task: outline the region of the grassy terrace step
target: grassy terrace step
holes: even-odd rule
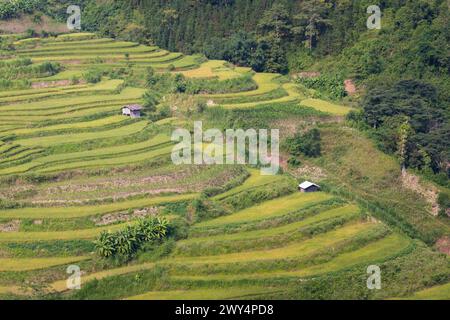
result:
[[[380,240],[374,242],[354,251],[341,254],[327,262],[307,267],[300,270],[290,271],[276,271],[247,274],[229,275],[223,275],[183,276],[172,276],[173,279],[188,281],[227,281],[247,279],[252,280],[288,277],[309,277],[334,272],[352,267],[358,265],[363,265],[361,273],[365,273],[368,264],[385,261],[387,259],[400,253],[411,245],[411,240],[400,234],[395,233]]]
[[[31,135],[56,131],[72,129],[80,129],[95,128],[120,123],[128,119],[123,116],[119,115],[115,115],[99,119],[88,121],[69,123],[48,126],[42,127],[30,128],[16,129],[12,131],[16,136]]]
[[[85,50],[94,51],[104,49],[111,49],[112,51],[116,49],[129,48],[138,46],[138,43],[120,41],[98,42],[89,43],[87,41],[83,42],[79,42],[74,44],[69,43],[67,44],[59,42],[44,43],[37,47],[32,49],[21,49],[17,51],[19,54],[34,53],[41,53],[62,52],[66,52],[70,53],[74,50],[78,50],[82,49]]]
[[[27,271],[47,268],[59,265],[63,265],[81,261],[89,258],[81,255],[77,257],[68,257],[36,258],[17,258],[13,259],[5,258],[0,258],[0,272],[11,271]]]
[[[353,110],[352,108],[344,106],[331,103],[323,100],[317,99],[306,99],[301,101],[301,105],[313,108],[320,111],[333,114],[336,115],[344,116],[345,115],[349,112]]]
[[[278,74],[266,73],[258,73],[253,76],[254,81],[258,84],[258,89],[254,90],[235,93],[217,94],[199,95],[205,97],[212,99],[216,98],[219,99],[233,98],[242,97],[256,96],[268,93],[280,87],[281,85],[273,81],[275,79],[280,76]]]
[[[12,114],[15,110],[17,114],[22,114],[25,116],[30,113],[56,112],[62,110],[70,110],[70,108],[87,106],[92,107],[104,105],[110,105],[116,103],[122,103],[128,100],[135,100],[141,98],[145,90],[134,88],[126,88],[119,94],[111,94],[107,95],[103,94],[92,96],[84,96],[68,98],[69,97],[59,97],[56,99],[49,99],[40,101],[30,102],[14,105],[8,105],[0,107],[0,110],[5,113]]]
[[[259,205],[240,211],[236,213],[196,224],[193,228],[207,228],[237,223],[242,223],[266,219],[272,217],[281,216],[293,211],[299,210],[301,208],[314,203],[318,203],[332,198],[332,196],[325,193],[296,193],[291,195],[268,201]]]
[[[321,237],[328,238],[325,241],[315,240],[315,238],[288,246],[271,250],[264,250],[245,252],[234,254],[198,257],[170,257],[159,262],[162,264],[183,264],[187,263],[191,264],[220,263],[232,263],[256,260],[267,260],[285,257],[296,257],[311,254],[332,243],[336,243],[345,239],[353,235],[369,230],[374,227],[374,224],[366,223],[367,224],[360,223],[351,225],[331,232]],[[84,276],[84,281],[90,281],[95,279],[99,280],[107,277],[142,271],[151,269],[155,267],[156,263],[145,263],[141,264],[135,264],[123,267],[102,271]],[[50,286],[55,290],[60,291],[66,290],[65,281],[57,281]],[[272,252],[276,256],[271,256]]]
[[[0,233],[0,242],[16,242],[14,243],[23,242],[50,241],[59,240],[66,240],[93,239],[99,235],[103,231],[116,231],[121,229],[128,225],[128,223],[124,223],[122,224],[118,224],[105,227],[100,227],[96,228],[66,231],[33,232],[18,232]]]
[[[122,64],[123,67],[127,61],[123,54],[119,54],[115,52],[110,52],[109,54],[105,54],[94,56],[73,56],[69,55],[65,56],[56,56],[51,58],[51,60],[63,63],[72,60],[77,61],[77,64],[72,66],[72,68],[85,64],[93,65],[90,63],[100,63],[100,66],[111,66],[115,64]],[[128,62],[131,62],[135,64],[153,64],[174,62],[185,57],[182,53],[176,53],[165,51],[153,50],[153,51],[131,54],[128,58]],[[33,62],[41,62],[49,58],[44,58],[34,57]],[[104,60],[101,62],[97,62],[98,57],[99,58]],[[83,58],[83,60],[79,59]]]
[[[57,47],[61,46],[68,47],[81,47],[93,45],[104,45],[111,44],[116,42],[116,40],[111,38],[99,38],[97,39],[78,40],[70,41],[58,41],[55,39],[50,40],[42,42],[38,48],[43,47],[43,48],[56,46]]]
[[[0,98],[0,103],[14,103],[21,102],[29,100],[41,100],[46,98],[50,98],[55,99],[58,97],[69,95],[84,94],[90,94],[106,92],[112,92],[116,90],[123,82],[123,80],[118,79],[109,80],[103,81],[95,85],[87,86],[82,86],[78,88],[69,88],[56,91],[47,91],[36,94],[32,94],[17,96]]]
[[[41,219],[64,218],[74,218],[98,215],[123,211],[130,209],[142,208],[148,206],[162,205],[166,203],[171,203],[195,199],[199,194],[182,194],[180,195],[166,196],[142,198],[138,199],[124,201],[107,204],[90,206],[79,206],[57,207],[41,207],[31,208],[31,207],[15,209],[0,210],[0,218],[11,219]],[[8,235],[8,233],[0,233],[0,238]]]
[[[219,255],[205,256],[181,257],[175,257],[162,260],[161,263],[194,264],[208,264],[231,263],[268,260],[275,260],[291,258],[297,258],[311,255],[316,252],[338,244],[340,242],[350,239],[355,236],[369,230],[377,225],[373,223],[356,223],[345,226],[334,231],[331,231],[300,242],[296,242],[280,248],[263,250],[247,251]]]
[[[147,293],[127,298],[127,300],[200,300],[235,299],[239,299],[248,298],[255,295],[260,295],[272,291],[271,288],[263,287],[248,287],[244,288],[219,288],[215,289],[189,290],[160,291],[149,292]],[[281,289],[273,289],[277,291]]]
[[[154,68],[158,71],[169,71],[173,66],[177,72],[183,70],[194,68],[198,66],[198,58],[194,56],[184,56],[174,60],[166,62],[157,62],[151,61],[139,63],[133,63],[133,68],[138,71],[142,71],[142,67],[143,68],[147,66]],[[91,68],[104,69],[125,67],[127,65],[126,61],[121,61],[114,63],[101,63],[95,64],[87,62]],[[74,64],[71,68],[75,70],[78,69],[85,69],[87,65],[83,64]]]
[[[63,140],[60,135],[51,136],[37,137],[25,139],[19,139],[15,141],[17,143],[23,146],[32,147],[47,147],[65,143],[78,143],[89,140],[104,139],[114,137],[122,137],[126,138],[128,136],[133,135],[141,131],[148,125],[148,121],[140,121],[109,130],[104,131],[88,132],[69,134],[64,135]]]
[[[83,276],[83,281],[86,282],[94,280],[99,280],[108,277],[116,276],[134,272],[137,272],[154,268],[155,264],[153,263],[144,263],[142,264],[137,264],[101,271],[95,273],[89,274]],[[65,291],[67,290],[66,280],[59,280],[61,281],[56,281],[51,284],[51,289],[58,292]]]
[[[97,160],[110,157],[112,158],[116,158],[122,155],[139,153],[140,152],[145,152],[149,149],[160,147],[151,154],[155,155],[164,154],[170,149],[164,145],[170,141],[170,138],[164,135],[157,135],[156,137],[140,143],[122,145],[79,152],[49,155],[35,159],[28,163],[4,170],[0,170],[0,174],[4,174],[25,172],[34,169],[38,169],[42,167],[48,168],[49,167],[62,164],[72,168],[77,166],[81,167],[89,165],[89,160]],[[68,164],[72,162],[78,162],[78,164]]]
[[[173,149],[173,146],[169,146],[150,151],[118,157],[111,158],[77,162],[73,163],[63,164],[56,166],[40,169],[36,172],[56,172],[76,169],[97,167],[101,168],[113,166],[124,166],[137,163],[145,162],[159,158],[163,157],[167,157],[168,160],[170,160],[170,155]]]
[[[65,86],[52,88],[36,89],[9,90],[2,92],[0,92],[0,98],[15,97],[32,96],[37,94],[48,93],[61,92],[59,91],[78,89],[82,88],[86,88],[89,86],[87,85],[71,85],[69,86]]]
[[[23,51],[19,51],[18,54],[20,56],[33,58],[33,62],[37,58],[41,57],[47,60],[54,60],[54,57],[63,56],[67,57],[80,58],[84,58],[88,57],[95,58],[99,56],[108,55],[112,53],[117,54],[123,54],[129,53],[130,55],[134,53],[147,53],[152,52],[158,49],[158,47],[151,47],[140,45],[139,46],[116,48],[103,48],[100,46],[97,48],[85,48],[83,47],[71,48],[67,50],[52,50],[48,52],[46,51],[35,50]]]
[[[23,115],[28,112],[12,113],[6,117],[6,115],[0,116],[0,121],[8,119],[12,117],[16,117],[22,121],[15,124],[21,124],[23,125],[39,123],[51,121],[69,122],[67,120],[79,121],[78,117],[84,120],[88,117],[94,116],[100,114],[108,113],[108,115],[117,114],[118,110],[120,110],[125,103],[139,103],[141,100],[134,100],[126,99],[121,102],[116,100],[114,103],[95,105],[90,105],[88,104],[72,108],[68,107],[46,112],[40,112],[35,115],[29,116]]]
[[[0,163],[2,166],[7,164],[13,161],[24,160],[22,159],[28,158],[31,156],[33,156],[43,152],[43,150],[41,149],[31,149],[29,150],[25,150],[13,155],[9,156],[0,156]]]
[[[239,67],[233,68],[229,68],[225,66],[226,61],[220,60],[209,60],[209,61],[202,63],[198,68],[181,72],[185,76],[189,78],[204,78],[208,79],[213,78],[217,78],[220,80],[225,80],[234,78],[242,76],[243,74],[251,72],[251,68],[245,68]]]
[[[296,90],[296,85],[292,84],[284,84],[282,87],[289,95],[274,99],[252,102],[245,103],[227,104],[221,104],[221,106],[227,109],[242,109],[255,107],[259,105],[271,104],[280,103],[285,103],[297,101],[305,97]]]
[[[212,197],[213,200],[222,200],[228,197],[233,196],[242,192],[248,191],[255,188],[273,183],[280,181],[284,179],[284,177],[280,175],[273,176],[267,175],[261,175],[259,170],[253,169],[249,169],[250,176],[244,182],[244,183],[238,186],[216,196]]]
[[[204,242],[209,242],[213,243],[219,241],[243,241],[253,239],[268,237],[296,232],[301,228],[310,225],[328,220],[339,217],[346,217],[350,218],[359,216],[360,209],[354,205],[347,205],[345,206],[325,211],[324,211],[316,215],[306,218],[303,220],[278,227],[253,231],[249,231],[232,234],[224,234],[205,237],[197,237],[184,240],[178,242],[177,245],[181,247],[192,244],[196,244]]]
[[[12,105],[0,106],[1,113],[11,111],[22,112],[24,111],[29,112],[34,110],[39,111],[51,110],[76,106],[88,105],[91,107],[96,105],[108,104],[115,103],[132,99],[140,99],[145,92],[145,89],[135,88],[126,88],[117,94],[97,94],[94,96],[86,95],[75,97],[59,97],[56,99],[50,99],[43,101],[26,102]]]
[[[439,285],[422,290],[415,293],[410,296],[399,299],[420,300],[450,300],[450,283],[446,283],[448,284]]]

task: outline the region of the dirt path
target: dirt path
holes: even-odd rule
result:
[[[71,80],[59,80],[55,81],[51,81],[45,82],[46,81],[40,82],[36,82],[32,84],[32,88],[35,89],[50,88],[55,87],[68,86],[72,84]],[[86,84],[86,81],[82,80],[81,80],[76,84]]]
[[[431,214],[436,217],[439,213],[440,209],[439,205],[437,201],[438,197],[438,191],[435,187],[430,184],[425,184],[427,185],[421,184],[421,180],[417,176],[407,172],[406,170],[402,170],[402,183],[405,188],[415,192],[423,197],[431,206]]]
[[[346,91],[348,95],[352,96],[352,95],[356,94],[357,91],[356,86],[353,81],[352,79],[346,79],[344,82],[345,87],[345,91]]]

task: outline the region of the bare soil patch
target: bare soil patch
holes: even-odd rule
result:
[[[71,80],[58,80],[58,81],[36,82],[32,84],[32,88],[34,89],[49,88],[56,87],[67,86],[72,85],[72,84]],[[79,80],[78,84],[85,84],[86,82],[87,81],[81,80]]]
[[[436,244],[435,245],[438,251],[444,253],[448,255],[450,255],[450,236],[446,236],[441,238],[436,242]]]
[[[347,94],[351,96],[357,93],[357,89],[355,84],[354,83],[352,79],[346,79],[344,82],[345,88],[345,92],[346,90]]]
[[[295,74],[294,74],[291,76],[295,79],[300,78],[313,78],[318,77],[322,74],[319,72],[313,72],[309,71],[311,72],[302,72]]]
[[[149,207],[151,208],[146,208],[135,210],[131,213],[127,212],[122,212],[111,214],[107,214],[102,216],[98,218],[93,218],[92,221],[98,226],[103,226],[108,225],[119,222],[124,222],[139,218],[143,218],[152,215],[156,215],[160,210],[156,207]]]
[[[420,178],[410,173],[403,169],[401,179],[403,187],[410,190],[415,192],[424,198],[431,206],[431,214],[436,217],[439,213],[440,209],[439,205],[437,201],[438,197],[438,192],[437,188],[430,184],[426,184],[421,183]]]
[[[56,33],[68,32],[67,26],[66,24],[57,22],[50,18],[46,16],[42,16],[40,22],[34,22],[33,16],[29,15],[24,15],[19,18],[12,19],[4,21],[0,21],[0,30],[5,33],[25,33],[28,29],[32,29],[38,32],[47,31],[58,32]]]
[[[6,223],[0,224],[0,232],[15,232],[19,231],[20,225],[20,220],[13,220]]]

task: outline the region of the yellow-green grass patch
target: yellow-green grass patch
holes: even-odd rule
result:
[[[435,286],[416,292],[412,295],[405,298],[401,298],[399,299],[418,300],[450,300],[450,283]]]
[[[79,143],[84,141],[100,139],[104,139],[116,137],[122,137],[126,138],[128,136],[133,135],[141,131],[148,125],[148,121],[139,121],[134,123],[109,130],[104,131],[88,132],[60,135],[37,137],[25,139],[19,139],[15,142],[23,146],[34,147],[38,146],[45,147],[53,146],[58,144],[71,143]]]
[[[301,101],[301,105],[308,107],[310,107],[320,111],[336,115],[340,115],[341,116],[345,115],[354,109],[344,106],[331,103],[323,100],[317,99],[306,99]]]
[[[217,241],[240,241],[280,235],[285,235],[296,231],[301,228],[331,219],[340,217],[341,218],[350,218],[359,216],[360,209],[354,205],[346,205],[346,206],[324,211],[316,215],[306,218],[303,220],[278,227],[266,229],[229,234],[224,234],[205,237],[192,238],[176,242],[180,246],[203,242],[209,242],[213,243]]]
[[[50,44],[44,43],[40,46],[36,48],[30,49],[21,49],[17,51],[19,54],[32,53],[41,53],[58,52],[62,52],[60,51],[71,53],[74,49],[77,50],[83,49],[84,50],[90,50],[94,51],[104,49],[111,49],[111,51],[117,49],[128,48],[138,46],[137,43],[121,41],[110,41],[106,42],[96,42],[92,43],[80,42],[76,45],[67,45],[60,42],[56,43],[54,42]]]
[[[119,230],[125,227],[129,223],[123,223],[125,224],[120,224],[104,227],[77,230],[63,231],[41,232],[18,232],[0,233],[0,242],[27,242],[44,241],[65,240],[69,240],[92,239],[96,237],[103,231],[111,231],[111,232]]]
[[[122,101],[126,102],[131,99],[140,99],[145,92],[145,89],[127,87],[118,94],[108,94],[86,95],[75,97],[60,97],[43,101],[39,101],[22,103],[1,107],[2,113],[3,115],[8,111],[14,111],[16,112],[27,111],[27,115],[30,111],[37,110],[49,110],[61,108],[95,103],[102,104],[118,103]]]
[[[129,265],[124,267],[115,268],[94,273],[85,275],[83,275],[83,282],[88,282],[94,280],[99,280],[104,278],[109,277],[135,272],[151,269],[156,265],[153,263],[146,263],[142,264]],[[58,292],[66,291],[67,290],[66,280],[60,280],[54,282],[50,287],[54,290]]]
[[[169,258],[166,260],[161,260],[162,263],[201,264],[237,263],[242,262],[269,260],[275,260],[291,258],[297,258],[311,255],[321,250],[332,248],[342,241],[348,240],[357,235],[367,231],[376,226],[376,223],[354,223],[326,233],[318,235],[312,238],[300,242],[296,242],[279,248],[272,249],[249,251],[209,256],[177,257]]]
[[[53,164],[57,164],[62,162],[66,165],[71,162],[80,162],[83,167],[85,161],[92,159],[97,159],[100,157],[116,157],[127,153],[134,152],[144,151],[149,148],[158,146],[169,142],[170,138],[164,135],[158,135],[148,140],[140,143],[122,145],[79,152],[58,154],[46,156],[35,159],[30,162],[7,169],[0,169],[0,174],[20,173],[28,171],[37,167],[46,166]],[[165,153],[168,150],[157,150],[155,154]]]
[[[85,168],[98,167],[121,166],[143,162],[154,159],[166,156],[169,157],[173,149],[173,145],[165,147],[150,151],[139,153],[127,155],[119,157],[114,157],[102,159],[92,160],[81,160],[77,162],[70,163],[57,165],[36,170],[38,172],[51,172]]]
[[[254,96],[256,96],[268,93],[280,87],[280,85],[273,80],[280,76],[279,74],[267,73],[258,73],[253,76],[253,80],[257,83],[258,87],[256,90],[246,91],[234,93],[219,94],[203,95],[201,96],[207,97],[212,99],[217,98],[217,99],[232,98]]]
[[[116,90],[124,81],[120,79],[114,79],[112,80],[106,80],[99,83],[95,85],[82,85],[64,89],[60,88],[57,90],[52,89],[40,91],[41,93],[25,95],[16,96],[0,98],[0,102],[4,103],[7,102],[19,102],[29,100],[51,98],[53,99],[57,97],[62,96],[77,94],[82,94],[95,93],[103,91],[112,91]],[[13,106],[9,108],[14,110]]]
[[[228,288],[206,289],[187,290],[159,291],[147,292],[147,293],[127,298],[127,300],[200,300],[235,299],[243,298],[254,295],[265,294],[272,289],[265,287],[248,287],[244,288]]]
[[[52,61],[67,60],[68,58],[75,59],[85,59],[89,58],[94,59],[98,57],[102,57],[114,54],[118,55],[119,54],[125,55],[127,52],[131,55],[134,53],[146,53],[155,51],[158,47],[151,47],[140,45],[126,48],[104,48],[100,47],[96,49],[80,47],[72,48],[67,49],[69,50],[57,50],[48,52],[46,51],[39,51],[19,52],[20,56],[28,57],[32,57],[33,61],[52,60]]]
[[[221,106],[227,109],[242,109],[256,107],[260,105],[272,104],[279,103],[284,103],[296,101],[305,97],[296,90],[296,85],[292,84],[284,84],[282,87],[289,95],[278,98],[270,100],[265,100],[261,101],[244,103],[230,104],[221,104]]]
[[[76,129],[83,129],[100,127],[110,125],[117,124],[126,120],[128,118],[120,115],[111,116],[99,119],[81,122],[69,123],[55,125],[42,127],[30,128],[17,129],[10,132],[11,133],[17,135],[17,136],[22,135],[26,135],[35,134],[43,132],[47,132],[63,130]]]
[[[94,115],[101,113],[112,113],[115,111],[121,110],[122,105],[116,102],[113,104],[107,104],[91,106],[85,106],[70,108],[66,108],[55,111],[40,112],[36,115],[27,116],[25,111],[20,113],[12,113],[6,116],[5,114],[0,116],[1,117],[4,117],[5,120],[10,117],[16,117],[23,121],[23,124],[33,124],[37,122],[44,122],[50,119],[52,120],[73,119],[81,117],[86,117]],[[130,99],[126,101],[131,103]],[[2,120],[0,117],[0,122]]]
[[[153,206],[165,203],[170,203],[195,199],[199,194],[180,194],[180,195],[149,197],[107,204],[91,206],[48,207],[25,208],[0,210],[0,218],[11,219],[53,219],[73,218],[97,215],[116,212],[136,208],[140,208],[149,206]],[[9,235],[7,233],[0,233],[0,237]]]
[[[298,193],[268,201],[256,206],[242,210],[236,213],[196,224],[197,227],[212,227],[235,223],[240,223],[261,220],[273,217],[281,216],[300,209],[306,206],[324,201],[332,198],[332,196],[323,192],[311,193]]]
[[[404,236],[397,233],[394,233],[380,240],[371,243],[359,249],[339,255],[328,262],[307,267],[301,270],[289,271],[276,271],[247,274],[230,275],[194,276],[174,276],[173,279],[188,280],[220,280],[224,281],[228,280],[251,279],[280,278],[281,277],[306,277],[319,275],[353,267],[357,265],[364,264],[360,273],[365,273],[366,268],[369,263],[375,263],[384,261],[406,249],[411,244],[411,240]]]
[[[225,80],[235,78],[241,76],[246,72],[250,72],[250,70],[245,68],[230,68],[225,66],[226,61],[220,60],[209,60],[209,61],[202,63],[198,68],[190,70],[180,72],[185,76],[189,78],[217,78],[220,80]]]
[[[221,200],[228,197],[232,196],[247,190],[266,185],[271,183],[278,182],[286,178],[281,175],[261,175],[259,170],[253,169],[249,169],[250,175],[244,182],[242,185],[236,187],[229,190],[224,193],[212,197],[212,199],[217,200]]]
[[[48,268],[55,266],[67,264],[77,262],[88,259],[90,257],[82,256],[76,256],[72,257],[62,257],[40,258],[0,258],[0,272],[16,271],[27,271]]]

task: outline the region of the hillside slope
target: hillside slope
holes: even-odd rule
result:
[[[275,73],[258,73],[220,61],[207,61],[201,57],[172,53],[157,47],[99,37],[89,33],[76,33],[52,38],[31,38],[15,41],[11,56],[0,61],[5,70],[21,64],[24,70],[10,81],[31,80],[22,87],[0,92],[0,200],[0,295],[5,298],[55,297],[73,299],[215,299],[241,298],[330,299],[380,299],[427,295],[428,289],[435,295],[448,297],[449,259],[429,246],[437,239],[449,234],[450,221],[429,214],[426,201],[395,183],[401,169],[395,159],[378,151],[363,134],[346,126],[342,119],[352,108],[313,98],[314,92]],[[322,155],[316,158],[300,156],[301,165],[295,169],[285,165],[286,173],[263,177],[257,168],[242,165],[192,166],[174,166],[169,157],[174,143],[170,140],[171,131],[180,127],[190,128],[193,120],[203,120],[205,127],[279,127],[283,141],[302,125],[309,127],[319,124],[322,140]],[[103,231],[114,232],[135,224],[137,219],[156,215],[167,219],[175,231],[168,239],[149,243],[130,259],[103,259],[96,253],[94,241]],[[384,290],[367,290],[367,266],[377,264],[383,271]],[[66,290],[67,266],[75,263],[82,269],[82,290]],[[297,192],[298,181],[319,172],[313,179],[323,184],[323,192],[307,194]],[[132,103],[144,104],[143,118],[131,119],[121,115],[121,106]],[[174,84],[186,91],[164,91]],[[34,68],[45,63],[45,68]]]

